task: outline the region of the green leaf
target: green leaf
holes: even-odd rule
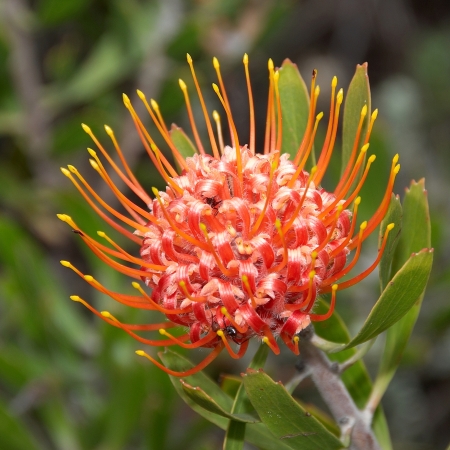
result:
[[[294,158],[302,141],[307,125],[309,114],[310,97],[305,83],[298,70],[297,66],[288,59],[285,59],[279,71],[279,79],[278,84],[282,115],[282,153],[288,153]],[[311,166],[315,164],[315,158],[313,157]]]
[[[399,265],[403,263],[412,252],[416,252],[423,248],[428,248],[431,244],[431,231],[427,196],[424,187],[424,179],[417,183],[413,181],[410,188],[406,193],[403,208],[404,213],[402,234],[395,255],[393,265],[394,272]],[[410,310],[404,317],[388,330],[383,354],[378,374],[374,384],[372,396],[370,402],[375,405],[379,403],[395,373],[408,342],[419,313],[424,293],[424,288]]]
[[[58,339],[62,342],[68,342],[82,349],[86,349],[94,337],[86,328],[83,317],[76,310],[72,302],[63,300],[65,296],[64,290],[57,282],[55,274],[46,260],[44,253],[25,231],[10,219],[0,217],[0,262],[5,268],[4,272],[10,276],[15,288],[15,296],[4,299],[9,303],[7,310],[11,317],[8,323],[13,324],[18,320],[18,316],[22,317],[22,333],[31,337],[35,342],[44,341],[53,333],[58,333]],[[36,320],[36,317],[45,317],[45,321]],[[34,301],[30,302],[31,297]]]
[[[242,379],[236,375],[224,374],[222,374],[220,378],[220,385],[221,389],[231,397],[234,398],[236,395],[242,383]]]
[[[243,448],[243,437],[245,433],[245,425],[234,420],[230,420],[228,428],[226,432],[223,449],[226,450],[239,450]],[[256,412],[249,400],[243,385],[243,383],[241,383],[234,400],[231,412],[235,415],[239,413],[244,413],[246,416],[251,415],[257,416]],[[255,369],[263,367],[268,356],[269,348],[267,345],[260,345],[250,365],[250,368]]]
[[[360,331],[345,347],[350,348],[367,341],[373,338],[394,324],[403,317],[412,308],[419,298],[427,283],[431,269],[433,256],[433,250],[424,249],[423,251],[413,254],[390,282],[374,306]]]
[[[307,403],[300,400],[294,397],[296,401],[302,408],[306,410],[311,414],[321,423],[325,426],[325,428],[337,437],[341,436],[340,435],[340,429],[332,417],[332,416],[325,412],[313,403]]]
[[[169,132],[172,141],[177,149],[184,159],[188,157],[192,157],[197,152],[195,146],[189,138],[180,127],[177,127],[174,123]]]
[[[412,253],[417,252],[425,248],[430,248],[431,244],[431,229],[427,193],[425,189],[425,180],[421,178],[418,182],[412,181],[410,187],[406,192],[403,204],[403,217],[402,234],[395,255],[393,263],[393,273],[399,270]]]
[[[239,422],[235,420],[230,420],[229,426],[226,433],[223,445],[223,450],[242,450],[244,446],[245,434],[246,424],[242,422]]]
[[[255,371],[250,368],[244,376],[243,381],[246,391],[253,405],[264,423],[275,436],[293,449],[311,450],[322,449],[332,450],[342,448],[342,443],[318,421],[295,401],[281,384],[273,381],[268,375],[261,371]]]
[[[28,430],[26,426],[17,418],[8,412],[6,406],[0,403],[0,447],[9,450],[21,450],[25,449],[30,450],[37,450],[42,448]]]
[[[6,134],[15,134],[20,132],[21,126],[20,124],[23,123],[23,117],[19,111],[8,111],[3,109],[0,113],[0,132],[2,135]],[[5,194],[4,190],[2,194]]]
[[[182,386],[183,390],[188,397],[198,405],[206,410],[211,412],[236,421],[241,422],[248,423],[246,422],[254,423],[259,422],[259,419],[251,416],[247,414],[232,414],[229,412],[224,410],[213,398],[208,395],[198,386],[192,386],[181,379],[180,381]]]
[[[45,26],[54,26],[67,21],[72,20],[84,10],[89,4],[88,0],[67,0],[63,2],[56,0],[44,0],[46,1],[39,2],[37,11],[40,22]]]
[[[379,443],[381,448],[384,450],[391,450],[393,449],[388,426],[384,412],[380,404],[375,411],[372,421],[372,428]]]
[[[357,144],[357,151],[358,153],[363,144],[367,130],[371,112],[371,98],[369,81],[367,73],[368,64],[356,65],[356,72],[350,83],[345,100],[343,120],[342,151],[342,158],[341,177],[351,156],[357,134],[358,126],[360,121],[362,108],[367,104],[367,113],[363,123],[361,134]],[[359,181],[359,177],[356,177],[354,184]],[[362,174],[362,167],[359,173]]]
[[[269,347],[266,345],[261,344],[258,349],[253,358],[249,366],[249,368],[257,370],[258,369],[262,369],[264,366],[269,353]]]
[[[247,423],[245,430],[245,440],[265,450],[291,450],[290,446],[276,438],[274,436],[263,423],[257,423],[253,424]],[[199,372],[184,379],[190,384],[199,386],[219,404],[226,410],[230,410],[232,406],[232,399],[222,392],[218,385],[205,374],[203,372]],[[186,396],[181,386],[179,378],[171,376],[169,376],[176,390],[182,399],[196,412],[206,419],[224,430],[227,430],[229,422],[228,418],[209,412],[202,408]],[[164,353],[158,353],[165,366],[173,370],[180,371],[188,370],[193,367],[192,363],[180,355],[167,349]]]
[[[241,384],[236,394],[231,411],[233,414],[240,413],[244,413],[253,415],[257,416],[255,410],[249,400],[243,385],[241,381]],[[269,348],[267,345],[261,344],[258,349],[253,358],[248,368],[254,369],[254,370],[263,368],[269,352]]]
[[[57,85],[50,86],[44,101],[48,107],[57,111],[69,105],[86,103],[99,96],[125,77],[136,65],[137,61],[132,55],[123,51],[123,47],[118,38],[111,33],[107,34],[105,33],[95,46],[78,71],[65,86]]]
[[[143,367],[135,365],[127,370],[120,370],[116,367],[115,372],[111,377],[111,381],[115,387],[112,391],[109,396],[108,406],[105,411],[104,423],[105,423],[102,435],[101,444],[97,447],[111,450],[120,450],[124,448],[136,429],[136,424],[139,420],[139,416],[142,409],[142,405],[146,400],[142,393],[142,387],[145,383],[145,378],[147,374]],[[164,402],[168,402],[169,398],[165,395]],[[123,411],[127,411],[127,414],[123,415]],[[165,408],[161,405],[160,410]],[[158,431],[163,432],[160,427]]]
[[[222,391],[218,385],[214,382],[205,374],[202,371],[192,375],[182,378],[185,382],[193,386],[201,386],[202,390],[213,399],[224,411],[230,411],[232,406],[232,399]],[[159,355],[165,366],[170,369],[178,372],[188,370],[193,367],[193,364],[188,360],[177,353],[167,349],[163,352],[160,352]],[[176,385],[177,391],[182,390],[179,377],[170,376],[172,383]]]
[[[380,261],[379,268],[379,272],[381,291],[385,289],[390,278],[392,261],[394,257],[394,252],[398,243],[401,231],[402,213],[402,207],[400,203],[399,197],[392,194],[389,208],[381,224],[379,236],[379,247],[380,245],[387,227],[390,223],[394,223],[394,229],[389,234],[384,252]]]
[[[55,391],[55,395],[51,396],[46,403],[41,406],[41,412],[45,429],[51,431],[52,440],[54,444],[54,448],[58,448],[77,449],[81,448],[80,434],[76,428],[74,427],[72,422],[73,418],[67,408],[67,401],[61,394],[57,395]]]

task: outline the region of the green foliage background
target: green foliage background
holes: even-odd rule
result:
[[[450,286],[449,169],[450,121],[450,7],[446,1],[379,0],[256,1],[218,0],[127,0],[0,0],[0,449],[108,450],[113,449],[220,449],[222,432],[213,428],[179,400],[166,374],[135,357],[136,343],[126,334],[101,322],[68,298],[76,293],[102,309],[118,314],[125,322],[151,321],[151,316],[117,307],[58,264],[65,258],[117,291],[132,292],[128,280],[102,265],[54,215],[58,212],[70,214],[86,231],[107,230],[61,173],[58,166],[77,165],[108,200],[115,201],[90,169],[85,148],[93,145],[79,125],[87,122],[106,145],[105,123],[113,127],[132,167],[145,187],[163,186],[145,155],[120,96],[125,91],[136,103],[135,88],[158,101],[168,124],[174,122],[188,130],[178,77],[191,84],[185,53],[193,56],[208,103],[219,107],[209,83],[215,80],[211,59],[218,56],[242,137],[248,136],[248,107],[241,59],[244,52],[249,53],[259,129],[257,144],[262,142],[267,83],[267,58],[272,57],[277,66],[287,57],[298,64],[306,81],[312,69],[317,67],[322,91],[319,108],[327,114],[329,83],[336,73],[340,85],[346,89],[357,64],[368,60],[373,106],[381,109],[370,146],[379,155],[364,193],[360,217],[369,215],[381,197],[390,159],[399,151],[402,169],[394,190],[402,196],[411,179],[426,178],[431,210],[435,264],[419,320],[405,355],[383,402],[396,449],[444,449],[450,438],[450,402],[444,401],[450,390],[450,309],[447,292]],[[377,277],[339,296],[337,309],[356,331],[377,298]],[[274,379],[287,380],[294,370],[291,356],[271,360],[269,370]],[[237,375],[243,369],[225,357],[208,369],[215,378],[226,371]],[[306,400],[316,400],[313,386],[305,382],[295,393]],[[369,367],[374,367],[382,347],[375,345],[366,359]]]

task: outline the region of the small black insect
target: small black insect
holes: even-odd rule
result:
[[[238,331],[234,326],[230,325],[227,325],[223,330],[226,335],[235,343],[239,345],[241,345],[249,339],[250,339],[250,335],[246,335]]]
[[[237,337],[238,336],[238,332],[234,326],[230,325],[226,327],[225,327],[224,331],[229,337],[233,339]]]
[[[222,330],[225,334],[231,338],[235,337],[239,334],[235,327],[231,325],[226,326],[222,329],[220,325],[214,320],[213,319],[211,326],[212,331],[216,332],[220,330]]]
[[[215,332],[222,330],[224,334],[234,342],[239,345],[241,345],[251,337],[247,336],[241,333],[232,325],[227,325],[222,328],[220,324],[213,318],[211,324],[211,330]],[[225,323],[222,324],[225,325]]]
[[[216,200],[216,197],[205,197],[205,203],[209,205],[214,211],[215,212],[214,215],[217,215],[219,206],[224,201],[220,200]]]

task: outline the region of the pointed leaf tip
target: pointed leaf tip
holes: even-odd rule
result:
[[[350,348],[367,341],[375,337],[379,334],[395,324],[410,311],[421,297],[427,283],[431,270],[433,258],[433,249],[426,248],[416,253],[412,253],[410,257],[387,285],[382,294],[376,303],[358,334],[357,334],[345,348]]]
[[[268,375],[261,371],[248,370],[243,380],[246,391],[253,405],[267,428],[280,440],[286,439],[286,444],[293,449],[300,448],[307,450],[311,450],[319,448],[334,449],[342,448],[341,442],[333,435],[316,419],[305,411],[289,394],[281,383],[273,381]]]

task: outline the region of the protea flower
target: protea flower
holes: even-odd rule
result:
[[[296,354],[300,353],[298,333],[313,321],[327,320],[333,312],[337,291],[350,287],[368,275],[379,263],[392,224],[388,226],[377,257],[371,266],[358,275],[340,284],[335,284],[351,271],[360,256],[362,244],[382,220],[388,208],[395,177],[399,169],[398,156],[394,157],[384,197],[375,214],[356,229],[359,193],[375,156],[366,157],[370,133],[378,111],[372,114],[362,148],[358,149],[367,108],[363,108],[352,154],[341,179],[332,193],[320,187],[334,147],[343,92],[336,92],[337,79],[333,78],[330,113],[326,138],[316,166],[307,173],[305,165],[312,148],[318,123],[324,114],[315,115],[318,92],[313,72],[308,125],[298,151],[290,161],[288,154],[281,154],[282,120],[278,86],[279,73],[269,59],[269,96],[264,148],[256,149],[253,101],[246,54],[244,60],[250,108],[250,143],[244,146],[239,138],[220,73],[219,62],[213,59],[220,86],[212,85],[225,110],[231,137],[230,145],[224,145],[220,116],[215,110],[212,115],[217,129],[215,134],[195,73],[192,60],[188,54],[188,61],[204,115],[212,154],[207,153],[198,133],[185,83],[180,79],[195,142],[195,155],[183,159],[155,101],[148,102],[142,91],[138,93],[154,123],[172,152],[175,166],[165,157],[138,117],[126,95],[123,101],[131,114],[142,142],[154,164],[168,185],[163,193],[153,188],[153,199],[146,193],[129,168],[110,127],[105,126],[124,168],[119,168],[89,128],[83,125],[108,163],[132,192],[143,201],[141,207],[131,201],[116,187],[96,152],[90,148],[91,164],[112,190],[128,214],[123,214],[106,204],[73,166],[61,169],[96,212],[111,226],[138,245],[140,252],[128,253],[103,232],[97,232],[109,245],[100,243],[81,230],[69,216],[62,214],[58,217],[70,225],[96,255],[113,268],[137,280],[132,283],[138,295],[126,295],[111,291],[89,275],[84,275],[69,262],[61,261],[96,289],[123,304],[135,308],[160,311],[166,318],[161,323],[138,325],[124,324],[108,312],[99,312],[78,296],[71,296],[105,321],[123,330],[142,343],[154,346],[206,347],[213,349],[202,362],[187,372],[173,372],[142,350],[137,351],[169,374],[185,377],[205,368],[225,347],[231,357],[240,359],[245,353],[250,339],[255,337],[269,346],[274,353],[279,354],[278,337]],[[313,313],[318,295],[330,292],[331,296],[329,311],[322,315]],[[158,330],[164,339],[147,339],[137,333]],[[166,330],[183,327],[186,334],[176,337]]]

